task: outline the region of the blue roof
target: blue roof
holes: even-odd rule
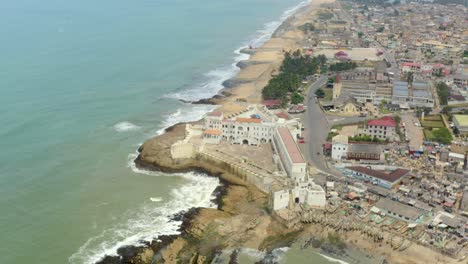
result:
[[[413,96],[418,97],[422,97],[426,98],[431,96],[430,95],[428,91],[424,90],[414,90],[413,92]]]
[[[394,82],[393,87],[393,91],[392,89],[393,95],[402,96],[407,96],[408,94],[408,83],[406,82]]]

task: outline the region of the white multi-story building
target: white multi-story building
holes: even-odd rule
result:
[[[246,110],[232,117],[225,118],[223,113],[219,112],[210,112],[205,116],[204,135],[204,143],[216,144],[223,140],[236,144],[258,145],[263,143],[272,142],[276,127],[287,127],[291,132],[295,139],[301,134],[302,126],[298,120],[290,118],[287,114],[282,115],[273,113],[264,106],[256,105],[250,105]]]
[[[288,128],[284,127],[276,128],[276,133],[273,138],[274,142],[274,146],[281,160],[285,170],[289,176],[299,183],[305,180],[307,165],[302,155],[296,142],[292,136]]]
[[[396,129],[396,122],[394,118],[387,116],[385,116],[381,118],[368,121],[366,129],[364,129],[361,133],[361,135],[366,135],[382,140],[388,139],[391,140],[395,140],[398,135],[397,136]]]
[[[346,158],[348,149],[348,137],[344,135],[336,135],[336,136],[332,138],[332,146],[331,155],[334,160],[341,160],[342,158]]]
[[[297,144],[297,138],[302,134],[302,125],[298,120],[290,118],[288,114],[281,112],[276,114],[269,110],[265,106],[255,105],[250,105],[247,109],[242,112],[226,118],[222,112],[214,112],[208,113],[205,117],[205,122],[203,128],[203,142],[206,144],[218,144],[222,141],[226,141],[234,144],[242,144],[254,146],[265,143],[271,143],[280,161],[278,164],[290,178],[289,182],[284,189],[271,192],[272,206],[274,210],[289,208],[295,204],[305,204],[309,206],[320,207],[324,207],[326,203],[325,193],[321,186],[315,184],[308,179],[307,163],[304,158]]]

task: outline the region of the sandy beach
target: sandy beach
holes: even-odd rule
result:
[[[278,70],[283,60],[285,51],[293,51],[302,48],[298,43],[304,38],[304,34],[298,27],[308,22],[312,21],[314,16],[319,9],[321,4],[332,3],[334,0],[314,0],[308,5],[299,10],[292,16],[285,21],[276,31],[271,38],[260,47],[252,47],[253,49],[244,50],[244,52],[251,54],[250,58],[244,63],[249,66],[241,69],[239,73],[233,80],[242,82],[242,84],[223,90],[231,95],[218,99],[211,100],[220,106],[219,110],[228,113],[234,113],[243,109],[246,105],[259,103],[262,101],[261,94],[262,89],[268,82],[274,72]]]

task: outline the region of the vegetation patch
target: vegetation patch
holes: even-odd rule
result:
[[[449,87],[443,82],[439,82],[436,86],[438,97],[439,97],[440,105],[447,105],[448,103],[448,98],[450,94]]]
[[[448,129],[444,127],[443,128],[425,129],[424,130],[424,135],[426,140],[445,144],[449,144],[452,140],[452,135]]]
[[[441,116],[439,115],[431,115],[429,116],[424,117],[424,119],[423,121],[421,117],[420,120],[419,120],[422,127],[427,128],[444,128],[445,126]]]
[[[422,127],[429,128],[441,128],[445,127],[444,123],[441,121],[433,121],[423,120],[425,121],[420,121]]]
[[[329,70],[335,72],[344,71],[354,69],[358,66],[357,65],[355,62],[340,62],[336,63],[329,65]]]
[[[326,61],[326,57],[322,55],[315,57],[311,57],[308,55],[302,55],[300,49],[292,53],[287,52],[280,68],[280,73],[272,78],[262,91],[262,95],[265,100],[279,99],[285,102],[289,101],[288,94],[295,94],[300,88],[302,80],[307,76],[315,74],[319,66],[325,65]],[[295,99],[298,99],[297,94]]]
[[[319,15],[319,19],[322,20],[329,20],[333,18],[334,17],[333,13],[328,12],[324,11],[326,12],[320,12]]]

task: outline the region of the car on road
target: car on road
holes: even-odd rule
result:
[[[298,143],[299,142],[301,144],[305,143],[305,140],[303,139],[299,139]]]

